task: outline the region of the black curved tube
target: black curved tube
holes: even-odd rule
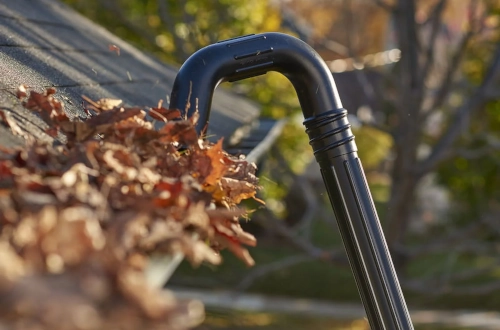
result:
[[[210,45],[198,51],[186,60],[177,74],[171,94],[170,107],[184,110],[189,101],[188,117],[195,111],[195,103],[193,99],[197,98],[200,116],[198,130],[201,131],[208,122],[213,92],[220,83],[226,81],[235,81],[264,74],[269,71],[277,71],[285,75],[292,83],[297,93],[305,118],[320,114],[326,110],[338,109],[342,107],[333,78],[325,63],[310,46],[298,39],[281,33],[267,33],[263,34],[244,36]]]
[[[413,328],[372,199],[357,152],[357,148],[346,116],[347,112],[342,106],[332,75],[323,60],[310,46],[298,39],[281,33],[264,33],[227,40],[208,46],[196,52],[182,66],[176,78],[171,95],[170,109],[185,109],[188,103],[188,116],[195,112],[195,102],[191,101],[198,98],[199,121],[196,129],[201,132],[208,122],[212,96],[216,87],[223,81],[235,81],[263,74],[269,71],[276,71],[285,75],[292,83],[297,93],[305,118],[304,122],[316,159],[320,165],[321,171],[337,220],[347,254],[371,328],[375,330],[409,330]]]

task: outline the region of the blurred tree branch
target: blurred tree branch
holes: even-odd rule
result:
[[[183,49],[184,49],[184,40],[177,35],[175,23],[176,21],[174,18],[171,7],[168,0],[157,0],[158,12],[161,22],[165,26],[166,30],[170,32],[172,36],[174,44],[174,48],[175,56],[181,64],[190,54],[186,54]]]
[[[469,124],[470,117],[475,110],[487,100],[487,92],[492,86],[500,71],[500,43],[496,48],[489,66],[486,72],[486,75],[481,84],[473,93],[463,105],[458,108],[454,117],[446,132],[442,136],[433,149],[429,157],[422,162],[417,167],[418,176],[421,176],[428,172],[436,167],[438,163],[444,159],[449,155],[449,151],[459,135],[466,130]]]
[[[244,291],[250,288],[253,283],[257,280],[273,272],[285,269],[286,268],[297,265],[297,264],[310,261],[315,259],[310,255],[306,255],[300,254],[298,255],[293,255],[267,264],[261,265],[255,267],[246,275],[242,279],[236,286],[235,290],[239,292]]]
[[[297,235],[294,231],[284,224],[282,220],[278,219],[271,211],[266,208],[262,208],[252,219],[263,227],[268,229],[272,233],[276,233],[280,237],[284,238],[289,243],[310,256],[315,259],[321,259],[329,262],[338,263],[342,265],[346,265],[347,260],[343,254],[337,254],[338,251],[330,252],[316,246],[309,240]]]
[[[375,3],[379,6],[385,10],[390,11],[392,11],[394,8],[394,6],[387,3],[386,1],[382,0],[374,0]]]
[[[429,40],[426,46],[426,53],[424,59],[424,63],[422,73],[422,83],[426,83],[425,82],[434,63],[434,58],[436,41],[440,31],[442,24],[442,17],[447,1],[448,0],[440,0],[435,6],[432,11],[430,16],[429,23],[431,26],[431,31]]]

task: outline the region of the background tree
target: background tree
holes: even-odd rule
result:
[[[432,259],[429,255],[445,254],[456,261],[429,271],[426,281],[405,280],[406,287],[435,294],[449,291],[454,277],[461,288],[454,287],[454,293],[467,292],[474,293],[485,292],[499,286],[498,280],[484,285],[485,278],[495,279],[492,270],[498,269],[499,264],[494,245],[488,243],[497,235],[500,216],[498,205],[498,125],[500,53],[498,17],[500,6],[498,1],[399,0],[395,1],[363,1],[346,0],[337,2],[315,1],[314,7],[299,1],[291,1],[290,7],[303,14],[314,27],[314,36],[311,43],[328,59],[340,59],[353,62],[360,70],[350,75],[351,83],[359,87],[357,91],[371,109],[376,120],[363,123],[389,133],[393,141],[389,173],[390,193],[387,205],[380,210],[388,242],[401,275],[409,278],[415,265]],[[436,219],[426,228],[425,235],[436,235],[436,240],[417,235],[411,228],[414,222],[425,223],[426,219],[415,217],[417,193],[423,183],[437,174],[437,182],[447,186],[454,208],[446,219]],[[400,51],[401,59],[395,64],[378,68],[373,67],[373,53],[393,47]],[[469,281],[480,273],[482,277],[480,286],[464,287],[465,280]],[[473,261],[479,254],[487,267],[478,267]],[[330,15],[335,20],[313,19]],[[459,272],[461,267],[475,268]]]

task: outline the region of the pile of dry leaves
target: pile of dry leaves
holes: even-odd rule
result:
[[[242,244],[255,245],[255,238],[241,229],[238,220],[245,213],[236,207],[241,200],[254,197],[257,187],[254,165],[228,155],[222,149],[222,140],[213,145],[200,139],[194,128],[194,119],[180,118],[180,112],[163,108],[160,104],[149,111],[150,117],[166,122],[160,130],[154,130],[143,109],[122,107],[114,100],[101,100],[88,106],[89,119],[72,122],[54,96],[55,90],[49,89],[43,93],[29,92],[22,85],[17,94],[27,109],[37,112],[50,128],[46,132],[53,137],[66,136],[66,143],[53,146],[29,140],[26,147],[9,150],[2,148],[0,155],[0,329],[83,329],[184,329],[198,324],[203,319],[203,309],[198,302],[180,302],[170,293],[150,285],[143,274],[152,253],[171,255],[180,252],[195,266],[203,262],[218,264],[221,260],[217,251],[226,247],[250,265],[254,262]],[[0,111],[0,124],[10,126],[15,135],[24,133],[7,114]]]

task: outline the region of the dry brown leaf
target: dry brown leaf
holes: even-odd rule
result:
[[[165,143],[177,142],[183,145],[188,146],[192,146],[197,144],[199,138],[196,132],[195,128],[190,121],[183,120],[181,121],[170,121],[159,130],[159,133],[162,135],[159,140],[160,142]]]
[[[97,106],[99,109],[104,111],[111,110],[121,105],[124,102],[120,99],[116,99],[104,98],[95,102]]]
[[[97,115],[85,121],[89,126],[99,126],[104,125],[108,127],[113,124],[126,119],[136,116],[144,116],[145,112],[139,108],[115,108]]]
[[[25,85],[20,85],[17,90],[16,92],[16,96],[18,99],[22,99],[26,97],[27,97],[27,86]]]
[[[5,111],[0,110],[0,117],[11,129],[14,135],[18,135],[24,138],[27,138],[27,134],[20,128],[10,113]]]
[[[205,261],[215,265],[221,264],[222,260],[219,254],[209,247],[206,243],[200,241],[196,241],[190,244],[190,251],[187,251],[186,256],[190,261],[193,265],[197,266],[201,264],[201,263]]]
[[[210,158],[211,162],[211,170],[209,175],[205,178],[204,183],[208,185],[214,185],[219,182],[222,177],[229,167],[224,163],[225,156],[223,152],[222,147],[223,139],[220,139],[217,143],[206,151],[206,155]]]
[[[55,88],[49,88],[43,93],[39,93],[34,91],[30,91],[29,97],[23,104],[27,109],[40,112],[42,114],[42,118],[48,123],[52,123],[51,122],[50,118],[56,115],[66,116],[64,112],[62,103],[57,100],[52,96],[55,92]]]
[[[237,243],[235,243],[229,240],[227,240],[227,248],[237,257],[244,261],[246,265],[250,267],[255,265],[255,261],[254,260],[251,256],[248,250]]]
[[[108,49],[111,51],[115,52],[119,57],[120,55],[120,48],[117,46],[113,44],[109,44],[111,45],[108,45]]]
[[[181,119],[181,113],[179,110],[175,109],[167,109],[163,107],[162,108],[163,100],[160,100],[157,107],[155,109],[154,107],[150,109],[149,114],[153,119],[162,121],[166,122],[173,119]]]
[[[11,245],[6,241],[0,240],[0,260],[3,260],[0,263],[0,289],[2,289],[2,285],[9,284],[17,279],[22,276],[26,274],[26,268],[24,260],[19,256]]]
[[[221,188],[225,195],[231,202],[235,204],[239,204],[243,199],[248,199],[254,197],[256,193],[256,187],[252,184],[245,181],[241,181],[225,177],[221,179]]]

